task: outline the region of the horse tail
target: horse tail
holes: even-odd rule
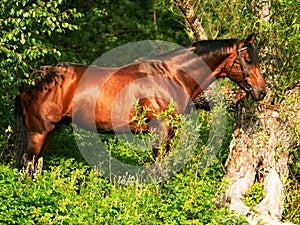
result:
[[[15,128],[14,133],[15,137],[14,152],[16,160],[15,163],[15,167],[19,169],[20,170],[22,166],[22,158],[24,153],[27,148],[27,129],[25,123],[25,119],[24,119],[22,103],[20,96],[15,97],[15,109],[14,113],[15,119]]]

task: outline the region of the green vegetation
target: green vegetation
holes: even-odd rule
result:
[[[197,167],[187,167],[184,172],[179,173],[162,184],[158,184],[134,186],[122,186],[116,183],[109,182],[83,164],[72,159],[62,159],[58,166],[53,166],[43,171],[42,175],[38,175],[35,181],[21,175],[17,171],[1,164],[1,181],[0,224],[7,224],[180,224],[243,224],[244,220],[239,218],[226,209],[216,207],[212,200],[218,191],[218,183],[221,178],[220,168],[212,168],[201,174],[197,174]],[[207,182],[207,175],[211,180]]]
[[[212,115],[218,111],[210,113],[199,111],[199,118],[201,122],[200,135],[197,147],[192,158],[185,167],[169,179],[157,184],[133,186],[124,186],[107,180],[88,166],[77,148],[71,127],[65,127],[57,134],[49,152],[45,157],[43,171],[33,180],[13,168],[13,100],[21,83],[30,83],[29,74],[40,65],[51,64],[61,61],[71,61],[89,64],[109,50],[126,43],[141,40],[163,40],[185,45],[191,41],[185,31],[184,23],[172,1],[156,0],[157,1],[107,0],[64,1],[60,0],[35,1],[27,0],[2,0],[0,4],[0,82],[1,86],[0,127],[0,224],[222,224],[245,224],[245,218],[238,217],[226,208],[218,208],[215,203],[218,194],[222,192],[222,178],[225,172],[223,166],[228,154],[233,118],[233,114],[227,114],[226,134],[220,151],[209,167],[203,168],[199,164],[209,136]],[[272,0],[272,10],[269,24],[262,24],[258,18],[258,1],[207,1],[201,0],[203,7],[198,17],[203,19],[203,26],[209,38],[244,37],[253,32],[259,33],[256,46],[259,51],[265,46],[276,47],[277,56],[280,63],[280,70],[274,80],[277,84],[276,101],[280,102],[292,82],[299,80],[299,39],[299,2],[294,0]],[[286,206],[284,218],[300,225],[299,204],[299,177],[300,159],[299,152],[295,152],[296,161],[293,165],[293,176],[286,183]],[[104,135],[103,140],[115,155],[128,163],[143,163],[144,158],[149,161],[149,154],[139,157],[127,147],[119,143],[114,137]],[[256,187],[250,190],[246,200],[250,207],[261,198],[261,187]],[[299,141],[299,124],[295,124],[293,128]],[[228,81],[222,85],[232,85]],[[223,112],[221,107],[215,109]]]
[[[248,193],[246,193],[246,197],[244,201],[245,201],[246,206],[250,207],[253,210],[256,205],[262,201],[265,196],[265,194],[263,188],[263,184],[261,183],[255,183],[248,191]]]

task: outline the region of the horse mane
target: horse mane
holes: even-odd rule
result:
[[[206,40],[198,41],[184,47],[180,47],[172,51],[159,55],[151,56],[147,56],[139,58],[138,61],[145,60],[164,60],[181,55],[187,53],[187,49],[194,52],[194,53],[200,57],[205,55],[212,54],[224,54],[230,48],[239,41],[237,40],[239,39],[223,39],[219,40]],[[256,50],[252,44],[249,43],[244,46],[248,48],[249,49],[247,49],[251,57],[253,62],[258,65],[258,58]]]
[[[198,41],[193,43],[189,46],[187,47],[196,47],[195,54],[197,54],[199,56],[208,55],[206,54],[214,53],[218,53],[227,48],[232,47],[233,44],[237,43],[238,40],[236,39],[225,39],[221,40],[208,40]]]
[[[233,46],[233,44],[237,43],[239,39],[223,39],[219,40],[207,40],[199,41],[195,42],[188,46],[186,47],[196,47],[196,50],[193,52],[199,56],[201,56],[206,55],[212,53],[218,54],[227,49]],[[247,49],[250,55],[253,62],[253,63],[258,64],[258,59],[257,52],[253,45],[254,44],[249,43],[244,46],[248,48]]]

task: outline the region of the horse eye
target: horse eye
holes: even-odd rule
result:
[[[252,64],[253,63],[251,59],[245,59],[245,62],[248,64]]]

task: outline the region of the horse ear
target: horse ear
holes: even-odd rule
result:
[[[244,45],[249,44],[253,44],[255,40],[256,36],[257,35],[253,33],[249,35],[246,39],[244,43]]]
[[[193,52],[198,48],[194,46],[189,46],[187,47],[186,47],[189,51]]]

